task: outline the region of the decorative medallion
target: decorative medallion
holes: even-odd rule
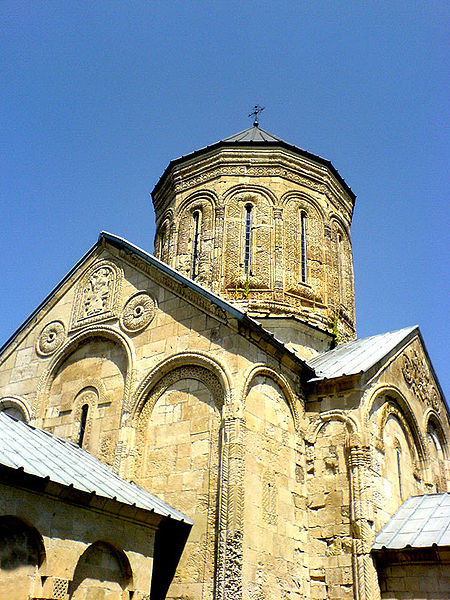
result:
[[[60,321],[53,321],[45,326],[42,330],[38,338],[36,345],[36,352],[42,356],[48,356],[54,353],[58,349],[60,348],[64,341],[65,337],[65,325]]]
[[[117,317],[117,308],[119,297],[121,278],[121,270],[115,264],[104,261],[94,265],[85,273],[80,282],[77,292],[74,305],[71,328],[74,329],[79,328],[97,321],[106,320]]]
[[[121,318],[121,326],[127,331],[132,333],[143,330],[153,320],[156,310],[156,304],[153,298],[146,292],[139,292],[129,298],[124,307]]]

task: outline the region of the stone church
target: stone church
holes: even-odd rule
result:
[[[35,564],[31,576],[42,583],[39,594],[30,592],[25,598],[79,598],[109,600],[167,599],[172,600],[364,600],[412,598],[448,599],[450,579],[449,413],[418,326],[361,339],[356,336],[353,263],[350,229],[356,196],[332,164],[265,131],[256,122],[248,129],[171,162],[152,191],[156,220],[154,256],[119,237],[105,232],[0,350],[0,409],[67,446],[110,467],[108,472],[162,500],[155,515],[182,514],[192,526],[183,548],[174,529],[161,530],[159,547],[155,544],[152,581],[144,596],[128,582],[139,577],[130,561],[128,578],[117,578],[115,588],[72,587],[82,548],[64,555],[64,534],[47,526],[42,544],[48,560]],[[38,529],[32,499],[14,513],[4,493],[0,502],[0,512]],[[108,543],[130,558],[130,543],[126,532],[112,541],[113,524],[98,543]],[[62,592],[44,591],[44,581],[66,561],[58,580],[68,581]],[[157,590],[156,580],[170,561],[175,564],[163,593]]]

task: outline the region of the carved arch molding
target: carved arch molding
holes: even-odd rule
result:
[[[135,424],[137,433],[136,437],[134,474],[135,478],[141,472],[143,457],[143,450],[145,443],[145,433],[153,410],[157,402],[164,392],[172,385],[183,379],[195,379],[201,382],[208,388],[212,395],[216,407],[220,412],[224,403],[224,391],[216,375],[210,371],[205,367],[196,365],[177,367],[161,378],[152,388],[141,406],[136,418]]]

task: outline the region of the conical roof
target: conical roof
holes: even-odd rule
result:
[[[285,142],[282,139],[254,125],[251,127],[244,130],[233,135],[223,139],[222,142],[254,142],[258,143],[271,142]]]

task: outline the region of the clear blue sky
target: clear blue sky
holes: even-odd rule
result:
[[[330,159],[358,196],[352,231],[356,276],[358,335],[362,337],[419,323],[444,391],[450,392],[450,376],[447,350],[449,337],[448,180],[448,37],[450,13],[449,2],[319,2],[217,2],[37,2],[3,1],[0,5],[1,140],[0,343],[4,342],[93,243],[103,228],[152,251],[154,230],[150,191],[170,160],[250,126],[247,114],[256,102],[266,107],[260,125],[291,143]]]

